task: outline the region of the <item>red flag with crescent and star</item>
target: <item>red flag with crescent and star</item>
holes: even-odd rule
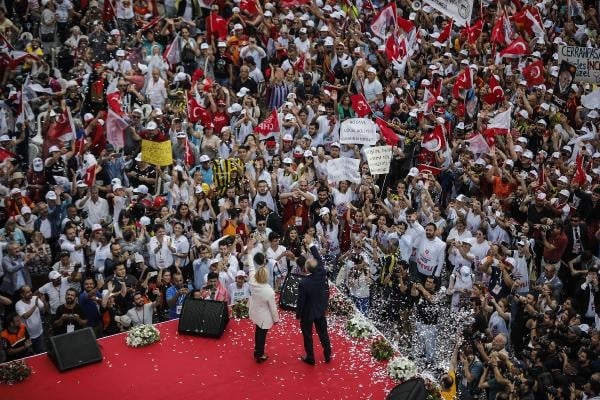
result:
[[[505,48],[499,53],[499,57],[510,57],[515,58],[530,54],[528,43],[520,36],[519,36],[514,40]]]
[[[457,75],[455,83],[452,92],[455,99],[458,99],[460,96],[460,90],[465,89],[469,89],[473,87],[472,75],[470,67],[466,67]]]
[[[575,173],[573,177],[573,183],[577,184],[581,186],[585,184],[586,182],[586,174],[583,167],[583,157],[580,153],[576,157],[576,169]]]
[[[504,91],[502,88],[496,75],[491,75],[488,82],[489,91],[490,92],[483,97],[483,101],[489,104],[495,104],[501,102],[504,98]]]
[[[399,141],[399,137],[394,131],[388,124],[387,122],[380,118],[376,118],[375,121],[376,124],[379,128],[382,136],[387,144],[393,146],[397,145]]]
[[[352,107],[359,118],[364,117],[372,113],[372,111],[366,99],[363,94],[359,93],[351,96]]]
[[[202,125],[206,125],[210,123],[212,119],[211,115],[205,107],[200,106],[194,97],[188,94],[188,118],[191,123],[195,123],[201,121]]]
[[[543,61],[538,59],[537,61],[533,62],[528,65],[524,67],[522,72],[525,79],[527,81],[528,87],[544,84],[545,80],[544,76],[545,74]]]

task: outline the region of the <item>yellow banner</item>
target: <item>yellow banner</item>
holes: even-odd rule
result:
[[[165,166],[172,165],[173,161],[172,154],[171,141],[169,140],[162,142],[156,142],[148,140],[142,140],[142,160],[154,165]]]

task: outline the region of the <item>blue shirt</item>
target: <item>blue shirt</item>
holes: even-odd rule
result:
[[[203,182],[209,184],[209,185],[213,184],[214,179],[213,178],[213,168],[205,169],[201,167],[200,166],[199,170],[201,173],[203,178]]]
[[[205,278],[209,271],[210,266],[209,259],[204,260],[198,259],[193,262],[193,285],[195,289],[202,289],[206,283]]]
[[[166,294],[166,298],[167,302],[168,302],[175,297],[177,297],[177,301],[174,306],[169,308],[168,315],[168,319],[176,319],[180,317],[181,311],[185,297],[186,296],[179,296],[178,291],[179,290],[174,284],[167,289]]]
[[[96,327],[101,321],[101,315],[97,303],[88,297],[88,293],[84,291],[80,294],[79,299],[79,305],[84,309],[87,320],[87,327]],[[98,299],[102,296],[100,292],[94,292],[95,295]]]

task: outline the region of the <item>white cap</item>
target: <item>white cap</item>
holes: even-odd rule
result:
[[[369,67],[367,70],[368,73],[372,73],[376,74],[377,72],[377,70],[373,67]]]
[[[26,206],[23,206],[20,211],[22,215],[23,214],[30,214],[31,212],[31,211],[30,207]]]
[[[53,271],[50,271],[48,276],[49,280],[53,280],[61,278],[61,274],[57,271],[55,270],[51,270]]]
[[[205,154],[200,157],[199,162],[207,162],[211,160],[209,156]]]
[[[126,53],[125,52],[123,49],[120,49],[116,51],[116,56],[119,57],[124,57]]]
[[[418,175],[419,173],[419,172],[418,168],[414,167],[413,167],[409,170],[408,175],[408,176],[413,177]]]
[[[522,109],[523,110],[520,110],[518,114],[525,118],[529,118],[529,114],[526,110]]]
[[[94,119],[94,118],[93,114],[89,113],[85,113],[83,118],[85,123],[86,122],[87,122],[93,119]]]
[[[242,25],[238,23],[237,22],[234,26],[234,30],[242,30],[244,29],[243,25]]]
[[[282,164],[291,164],[293,163],[291,158],[289,157],[285,157],[287,158],[284,158],[282,162],[284,163]]]
[[[135,263],[139,263],[144,262],[144,258],[143,255],[139,254],[140,253],[135,253],[134,257]]]
[[[304,157],[313,157],[313,154],[311,150],[306,150],[304,153]]]
[[[201,44],[200,49],[209,49],[210,45],[209,47],[208,43],[205,42]]]
[[[144,65],[146,64],[138,63],[137,65],[140,70],[141,73],[145,75],[146,74],[148,70],[148,66]]]
[[[320,209],[319,216],[323,216],[330,213],[330,212],[329,208],[325,207],[323,207]]]
[[[569,182],[568,178],[565,176],[561,176],[558,178],[558,182],[559,181],[563,183],[568,184]]]
[[[146,125],[146,129],[149,130],[153,130],[158,128],[158,126],[155,121],[151,121]]]
[[[232,114],[238,112],[239,112],[242,110],[242,106],[241,105],[237,103],[234,103],[227,109],[228,113]]]
[[[145,195],[148,194],[149,190],[147,186],[142,184],[142,185],[137,186],[133,191],[137,193],[140,193]]]
[[[49,151],[50,153],[55,152],[60,152],[60,148],[58,146],[54,145],[52,145],[49,149]]]
[[[142,216],[140,219],[140,223],[145,226],[147,226],[151,224],[151,222],[150,218],[146,216]]]
[[[110,35],[120,35],[120,31],[117,29],[113,29],[110,31]]]
[[[236,277],[246,277],[246,273],[242,270],[238,270],[236,274]]]
[[[523,157],[530,159],[533,159],[533,154],[530,150],[526,150],[523,154]]]
[[[283,136],[283,141],[293,141],[293,137],[292,135],[288,133]]]
[[[45,197],[46,197],[47,200],[56,200],[57,198],[57,196],[55,192],[54,191],[51,191],[47,192]]]
[[[217,47],[223,48],[227,47],[226,43],[221,41],[219,41]]]
[[[558,194],[564,196],[568,198],[569,196],[570,198],[570,192],[568,190],[564,189],[560,190]]]

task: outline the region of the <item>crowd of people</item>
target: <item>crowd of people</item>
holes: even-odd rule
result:
[[[390,20],[380,21],[391,5],[381,0],[188,1],[116,0],[4,0],[0,12],[0,241],[1,361],[46,351],[48,337],[90,326],[99,337],[127,330],[130,326],[177,318],[187,296],[236,303],[250,298],[249,273],[254,259],[269,272],[259,280],[278,292],[287,274],[310,274],[317,250],[332,281],[407,354],[433,369],[444,365],[439,377],[445,399],[597,399],[600,395],[600,338],[598,269],[600,265],[600,114],[581,100],[599,90],[594,82],[570,74],[559,62],[559,46],[598,47],[600,4],[595,0],[475,1],[466,27],[426,3],[397,0]],[[374,119],[381,136],[374,145],[392,147],[389,174],[371,175],[363,144],[340,143],[341,122],[358,117]],[[361,160],[356,180],[333,181],[327,163],[342,157]],[[143,144],[171,142],[172,164],[152,164]],[[451,365],[442,364],[440,346],[451,336]],[[516,55],[503,50],[519,39],[525,51]],[[502,133],[497,122],[507,116],[510,125]],[[264,339],[254,354],[264,362]],[[440,320],[454,320],[451,333]]]

